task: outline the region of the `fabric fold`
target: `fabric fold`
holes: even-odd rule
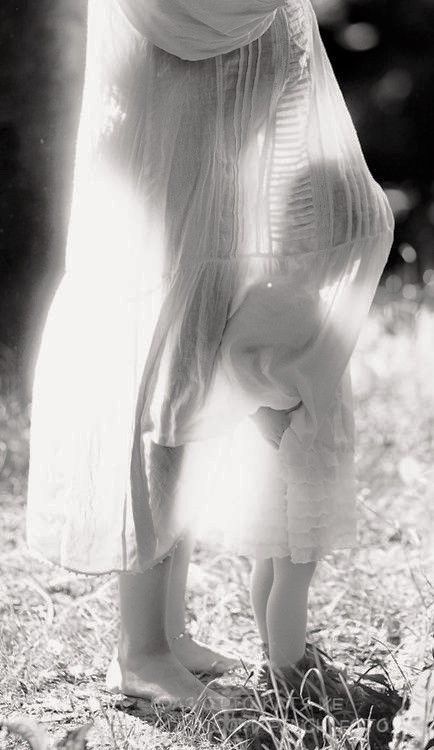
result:
[[[281,0],[117,0],[122,11],[139,34],[160,48],[185,60],[200,60],[227,53],[255,41],[267,30],[273,20],[276,9],[286,4]]]

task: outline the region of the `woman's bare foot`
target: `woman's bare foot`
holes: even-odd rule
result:
[[[216,676],[220,676],[239,665],[239,660],[215,651],[203,644],[193,639],[189,634],[186,633],[180,636],[170,639],[170,648],[177,658],[190,672],[198,674],[210,674]]]
[[[108,669],[106,677],[106,687],[110,692],[119,693],[129,696],[151,700],[173,707],[191,707],[197,704],[204,705],[217,710],[227,707],[228,700],[206,687],[184,667],[169,650],[155,655],[136,655],[121,660],[116,652],[113,657]]]

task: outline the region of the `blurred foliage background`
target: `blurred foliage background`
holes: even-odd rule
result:
[[[75,132],[77,127],[84,62],[86,0],[2,0],[0,11],[0,253],[1,294],[0,301],[0,342],[3,354],[17,362],[17,368],[28,369],[51,297],[62,272],[72,177]],[[383,280],[382,293],[392,297],[398,295],[410,301],[434,299],[434,108],[432,102],[434,87],[434,0],[314,0],[326,46],[355,122],[371,171],[387,191],[397,222],[395,242]]]

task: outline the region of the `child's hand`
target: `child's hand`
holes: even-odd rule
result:
[[[281,410],[277,410],[267,407],[260,407],[254,414],[249,416],[254,422],[264,438],[273,448],[278,449],[284,432],[289,427],[291,419],[290,414],[296,409]]]

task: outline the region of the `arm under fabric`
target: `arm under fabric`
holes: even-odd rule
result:
[[[259,38],[272,23],[276,9],[283,6],[285,2],[281,0],[115,0],[138,33],[163,50],[186,60],[197,60],[209,58],[235,50]]]
[[[252,412],[261,406],[283,409],[292,407],[296,393],[303,402],[291,419],[290,437],[306,448],[311,446],[332,403],[366,318],[389,253],[393,236],[393,217],[384,193],[372,177],[365,162],[355,130],[322,43],[313,11],[309,4],[310,36],[308,45],[310,88],[305,136],[307,163],[303,184],[310,184],[317,232],[309,248],[295,250],[290,227],[282,244],[283,252],[270,274],[250,281],[245,299],[229,321],[222,341],[221,356],[222,369],[229,382],[241,388]],[[299,186],[288,178],[287,201],[298,194]],[[278,115],[282,119],[295,117],[296,101]]]

